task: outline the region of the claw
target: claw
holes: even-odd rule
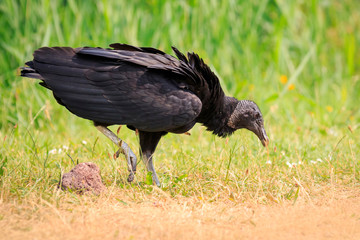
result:
[[[117,159],[119,156],[121,152],[121,149],[118,149],[116,153],[114,155],[114,159]]]
[[[123,141],[119,138],[111,131],[106,127],[105,126],[97,125],[96,128],[111,140],[117,145],[119,146],[119,148],[115,154],[113,156],[115,159],[119,157],[120,153],[124,154],[126,158],[129,172],[130,172],[128,179],[128,182],[132,182],[134,179],[135,171],[136,173],[137,160],[136,156],[127,143]],[[119,132],[120,128],[120,126],[117,131],[117,133]]]
[[[133,181],[135,176],[134,172],[131,172],[129,175],[127,180],[129,183]]]
[[[158,187],[160,188],[161,186],[161,184],[158,178],[156,173],[155,174],[154,173],[152,177],[153,181],[153,184],[154,182],[157,186]]]
[[[120,125],[117,130],[117,135],[119,135],[120,130],[122,126],[123,125]]]

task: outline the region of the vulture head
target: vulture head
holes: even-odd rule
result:
[[[228,121],[227,125],[234,129],[238,129],[245,128],[251,131],[256,134],[259,139],[264,147],[268,145],[269,140],[264,127],[264,123],[262,115],[260,110],[256,103],[252,101],[248,100],[242,100],[238,102],[236,107],[232,113]]]

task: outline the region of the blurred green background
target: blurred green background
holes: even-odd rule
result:
[[[93,46],[106,47],[111,43],[118,42],[141,46],[152,46],[172,54],[170,46],[177,46],[182,52],[190,51],[197,52],[219,76],[227,93],[241,99],[254,99],[262,110],[268,123],[285,125],[291,129],[301,126],[315,128],[321,132],[332,126],[342,127],[359,122],[360,64],[360,1],[348,0],[341,1],[321,0],[297,1],[273,0],[241,1],[165,1],[159,0],[137,1],[84,1],[36,0],[30,1],[0,0],[0,80],[1,110],[0,125],[1,129],[20,123],[25,125],[33,121],[33,117],[44,106],[46,99],[50,99],[50,105],[56,105],[50,93],[30,81],[16,76],[17,68],[32,58],[32,52],[42,46]],[[34,124],[41,124],[46,115],[40,113]],[[60,107],[55,106],[56,111],[62,111]]]

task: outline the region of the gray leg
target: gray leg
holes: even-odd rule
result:
[[[156,173],[153,163],[153,154],[155,150],[158,143],[162,136],[166,134],[165,132],[147,132],[139,131],[140,149],[142,159],[145,164],[148,171],[152,173],[152,177],[153,183],[154,183],[159,187],[161,186],[160,182]]]
[[[161,184],[156,173],[153,163],[152,155],[148,156],[147,154],[142,154],[142,159],[144,163],[145,164],[148,171],[152,173],[152,177],[153,183],[154,183],[159,187],[161,187]]]
[[[107,127],[99,125],[96,125],[96,128],[101,132],[119,147],[119,149],[116,153],[116,157],[118,157],[120,153],[124,154],[127,160],[128,169],[130,173],[128,178],[128,182],[132,182],[134,179],[134,175],[136,171],[136,168],[137,160],[136,156],[130,148],[127,143],[123,141],[119,138],[110,130]]]

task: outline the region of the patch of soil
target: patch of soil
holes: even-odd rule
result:
[[[61,182],[59,182],[59,186],[64,190],[71,190],[81,194],[87,192],[92,192],[97,195],[98,195],[107,188],[105,186],[101,180],[100,171],[99,167],[95,164],[90,162],[84,162],[86,163],[81,163],[75,166],[70,172],[63,174]]]

